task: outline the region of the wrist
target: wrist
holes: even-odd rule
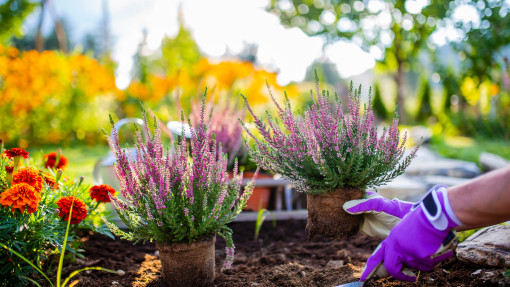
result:
[[[422,200],[414,204],[412,208],[412,211],[420,207],[423,211],[423,213],[432,226],[439,231],[450,230],[463,225],[454,212],[451,206],[446,186],[442,185],[436,185],[430,189],[428,193],[424,196]]]

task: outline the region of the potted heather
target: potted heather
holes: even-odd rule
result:
[[[242,123],[248,134],[257,143],[248,149],[255,162],[264,168],[280,174],[291,181],[296,189],[307,194],[308,221],[306,227],[310,239],[318,235],[338,239],[354,234],[359,230],[359,218],[348,214],[341,208],[345,201],[362,198],[367,188],[383,184],[403,173],[416,153],[418,146],[405,156],[405,145],[407,134],[403,136],[401,144],[397,114],[394,115],[391,126],[378,134],[371,103],[371,97],[369,92],[369,104],[361,107],[361,87],[353,92],[352,83],[348,97],[347,111],[343,113],[338,94],[333,97],[326,91],[321,92],[316,78],[316,93],[311,92],[311,101],[302,112],[294,113],[287,96],[283,107],[279,105],[271,93],[281,125],[267,112],[267,124],[255,115],[245,99],[248,110],[254,118],[255,125],[261,136],[260,140]]]
[[[125,200],[112,197],[112,203],[120,218],[127,226],[129,230],[125,232],[117,228],[114,224],[107,223],[113,232],[123,238],[137,242],[142,241],[154,241],[159,251],[162,265],[162,277],[169,286],[201,286],[211,283],[214,279],[215,254],[214,249],[216,233],[225,239],[227,258],[224,267],[229,269],[233,260],[234,248],[232,237],[232,230],[227,226],[242,210],[253,189],[253,179],[246,187],[243,193],[240,193],[242,177],[238,172],[236,163],[234,163],[234,175],[231,181],[226,171],[227,157],[220,152],[218,157],[214,137],[208,134],[204,119],[205,94],[201,110],[200,124],[192,130],[189,144],[182,138],[174,143],[173,149],[165,149],[161,142],[161,131],[155,122],[152,135],[145,112],[142,108],[142,114],[145,125],[146,140],[143,139],[141,131],[137,128],[137,157],[132,159],[119,145],[115,128],[108,140],[111,148],[117,159],[116,169],[121,187],[120,191]]]
[[[245,119],[245,111],[244,106],[239,107],[238,103],[232,104],[228,99],[224,105],[214,104],[213,98],[207,102],[205,109],[205,115],[209,115],[206,120],[206,124],[208,128],[208,133],[215,134],[217,149],[219,151],[219,145],[222,145],[222,150],[227,156],[227,170],[231,176],[235,160],[238,159],[240,169],[245,171],[242,173],[247,177],[253,177],[257,167],[248,156],[247,151],[242,142],[242,135],[243,129],[238,119]],[[246,204],[245,210],[252,210],[267,209],[271,193],[271,187],[254,187],[251,195]],[[200,123],[201,112],[199,100],[192,103],[192,112],[190,116],[191,125],[195,127]],[[273,178],[272,174],[262,173],[258,173],[257,178]]]

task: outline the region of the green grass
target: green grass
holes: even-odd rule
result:
[[[85,176],[85,182],[92,185],[93,179],[93,170],[95,165],[98,160],[104,157],[108,154],[109,148],[107,145],[97,145],[95,146],[80,146],[66,147],[62,148],[62,154],[68,158],[69,162],[68,166],[64,172],[64,175],[70,177],[77,179],[81,176]],[[30,155],[35,161],[36,165],[42,165],[42,161],[43,155],[52,152],[56,152],[59,147],[57,146],[47,146],[39,148],[29,149]]]
[[[441,137],[435,136],[430,143],[430,148],[435,151],[446,157],[458,159],[478,163],[479,157],[482,152],[489,152],[500,156],[510,161],[510,143],[508,140],[498,139],[471,138],[463,137]]]

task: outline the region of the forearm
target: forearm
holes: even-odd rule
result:
[[[460,229],[464,230],[497,224],[505,221],[510,220],[510,165],[505,167],[488,173],[464,184],[452,187],[448,189],[448,195],[452,209],[457,217],[464,225]]]

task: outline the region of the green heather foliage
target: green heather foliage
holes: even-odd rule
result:
[[[227,255],[226,268],[230,268],[233,258],[234,246],[232,240],[232,230],[227,226],[244,208],[254,186],[253,179],[247,186],[242,194],[240,193],[242,177],[238,172],[237,163],[234,164],[233,179],[229,180],[227,169],[227,157],[221,151],[217,152],[214,137],[208,133],[204,122],[205,94],[201,109],[200,123],[193,129],[190,144],[181,138],[171,149],[165,150],[161,141],[161,132],[154,119],[154,133],[151,134],[145,111],[142,108],[142,115],[145,122],[145,142],[140,129],[136,131],[137,156],[133,159],[125,150],[120,148],[112,119],[112,137],[108,137],[109,144],[117,159],[116,170],[121,186],[121,193],[126,200],[113,199],[114,206],[121,219],[129,227],[129,232],[120,231],[115,225],[108,223],[112,231],[123,238],[137,242],[141,240],[155,241],[159,243],[192,242],[202,237],[216,233],[225,238]]]
[[[283,108],[279,105],[271,93],[280,121],[285,128],[283,131],[273,117],[267,112],[267,124],[254,114],[246,100],[246,105],[255,120],[255,124],[262,137],[260,140],[251,133],[243,122],[243,126],[256,143],[255,147],[249,147],[249,152],[255,162],[263,168],[279,174],[291,181],[299,191],[311,194],[322,193],[345,187],[355,188],[363,190],[370,186],[376,186],[387,182],[403,173],[416,153],[418,146],[406,157],[404,153],[407,134],[403,136],[402,141],[399,145],[398,115],[394,115],[391,126],[378,136],[371,101],[361,109],[361,87],[353,91],[352,82],[348,99],[348,112],[343,113],[338,95],[331,99],[328,92],[320,90],[318,80],[316,78],[316,93],[311,92],[312,104],[306,107],[304,112],[293,113],[289,100],[286,94]]]

